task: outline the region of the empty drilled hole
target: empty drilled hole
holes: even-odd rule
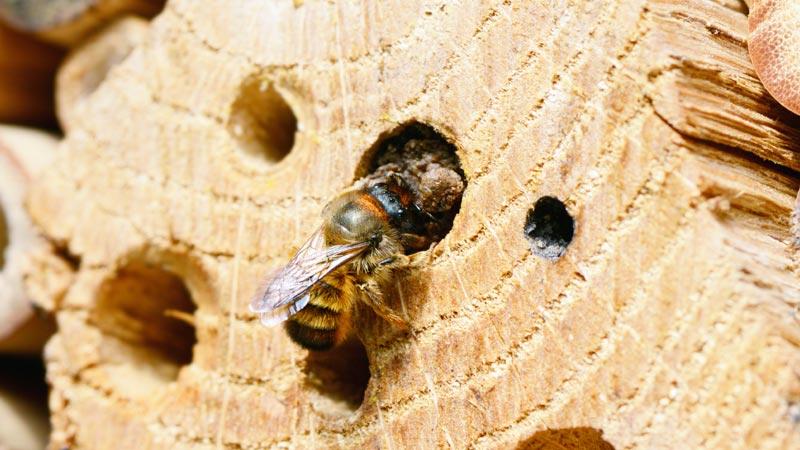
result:
[[[131,378],[152,387],[175,380],[180,367],[191,362],[193,347],[196,341],[193,317],[195,306],[188,290],[180,278],[166,270],[137,263],[128,266],[118,271],[116,276],[106,281],[101,287],[90,321],[109,338],[108,347],[115,350],[113,366],[123,368]]]
[[[425,239],[420,244],[406,244],[406,254],[428,249],[432,244],[441,240],[452,229],[453,221],[460,208],[462,195],[467,184],[455,146],[431,126],[415,121],[411,121],[381,135],[378,140],[367,152],[356,174],[356,179],[365,178],[371,183],[387,181],[393,174],[399,175],[407,184],[415,199],[415,203],[423,210],[427,218],[423,220],[421,234]]]
[[[536,256],[553,261],[557,260],[562,256],[573,239],[575,226],[573,219],[562,202],[554,197],[545,196],[538,200],[533,209],[529,210],[524,229],[525,234],[531,245],[532,251]]]
[[[260,77],[250,77],[243,85],[239,95],[233,104],[228,124],[228,130],[237,142],[245,158],[256,162],[272,164],[279,162],[288,155],[294,145],[295,133],[297,129],[297,120],[294,113],[274,84]]]
[[[0,270],[4,269],[5,259],[5,252],[8,246],[9,242],[9,233],[8,226],[3,208],[0,205]]]
[[[352,337],[340,345],[330,350],[322,352],[311,352],[305,362],[306,382],[317,395],[315,399],[315,410],[332,417],[345,416],[355,411],[361,405],[370,376],[369,365],[366,351],[362,343],[356,337]]]

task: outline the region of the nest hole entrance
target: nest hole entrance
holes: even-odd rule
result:
[[[539,199],[527,215],[524,231],[526,237],[530,243],[533,254],[542,258],[553,261],[557,260],[562,256],[573,239],[575,227],[574,220],[562,202],[554,197],[546,196]]]
[[[353,413],[359,408],[363,401],[366,389],[371,376],[367,354],[363,345],[357,337],[353,336],[346,341],[330,350],[317,352],[311,351],[305,361],[306,382],[317,395],[314,401],[316,410],[329,417],[344,417]]]
[[[419,235],[424,239],[414,242],[405,242],[407,254],[425,250],[434,243],[443,239],[452,227],[454,219],[460,208],[462,196],[467,184],[456,147],[432,126],[416,121],[410,121],[382,134],[365,155],[356,173],[356,179],[365,179],[369,184],[384,182],[398,176],[406,184],[414,199],[414,203],[422,210]]]
[[[10,241],[9,236],[9,232],[8,225],[3,208],[0,205],[0,270],[3,270],[5,263],[5,253],[8,247]]]
[[[92,312],[90,320],[105,336],[101,351],[109,370],[125,372],[120,379],[137,379],[136,386],[120,386],[121,390],[135,397],[151,395],[153,389],[175,380],[180,368],[192,361],[193,347],[196,342],[193,314],[196,307],[186,286],[178,276],[161,268],[140,264],[132,264],[121,269],[100,287],[99,296]]]
[[[238,97],[233,103],[228,124],[228,130],[237,142],[245,159],[255,163],[272,165],[278,163],[290,153],[294,145],[298,124],[296,116],[287,102],[273,83],[260,77],[251,77],[244,82]]]

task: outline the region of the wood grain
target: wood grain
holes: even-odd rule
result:
[[[59,332],[47,347],[48,375],[53,387],[53,447],[90,448],[513,448],[578,439],[577,449],[607,444],[618,449],[687,448],[791,448],[800,445],[797,425],[799,337],[796,313],[800,292],[790,250],[790,215],[799,183],[796,144],[800,126],[769,98],[750,66],[744,39],[747,23],[741,9],[710,1],[633,0],[581,2],[369,2],[365,3],[213,1],[203,8],[175,0],[151,24],[147,37],[83,102],[83,119],[65,136],[63,156],[32,192],[28,208],[47,234],[81,259],[75,280],[58,307]],[[350,404],[322,385],[342,374],[319,369],[278,329],[265,329],[244,306],[259,277],[285,262],[315,227],[325,202],[351,184],[365,153],[382,135],[413,119],[431,125],[456,145],[469,184],[451,232],[387,289],[392,306],[407,315],[412,331],[406,334],[360,309],[358,327],[371,374],[361,404]],[[193,314],[197,342],[189,365],[159,356],[156,348],[107,334],[90,319],[124,269],[144,265],[183,280],[197,309]],[[293,148],[282,160],[246,156],[230,123],[242,95],[253,95],[254,78],[282,97],[298,119]],[[576,221],[576,234],[564,257],[555,263],[534,257],[523,232],[526,213],[543,194],[560,198]],[[158,306],[167,296],[153,289],[141,298]],[[130,317],[130,330],[146,330],[148,317]],[[345,365],[360,361],[356,351],[338,353]],[[142,276],[135,285],[145,293],[150,277]]]

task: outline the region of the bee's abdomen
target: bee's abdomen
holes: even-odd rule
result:
[[[287,332],[292,340],[304,347],[311,350],[327,350],[339,343],[342,335],[340,325],[344,318],[342,314],[325,307],[310,304],[289,319],[285,325]]]
[[[292,340],[304,347],[311,350],[326,350],[340,343],[348,336],[350,329],[350,319],[352,304],[352,280],[343,272],[331,274],[311,289],[309,304],[290,318],[286,323],[286,330]]]

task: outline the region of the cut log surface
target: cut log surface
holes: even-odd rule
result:
[[[51,446],[77,449],[440,448],[800,449],[800,286],[790,218],[800,182],[800,121],[774,102],[755,76],[746,49],[747,16],[736,1],[631,0],[571,2],[436,2],[208,1],[201,9],[189,0],[174,0],[152,22],[145,38],[82,102],[55,164],[38,182],[27,203],[38,225],[77,262],[74,280],[64,296],[50,301],[60,329],[46,349],[54,429]],[[401,330],[359,307],[355,324],[358,342],[315,356],[295,345],[280,327],[264,328],[246,306],[261,276],[285,263],[316,227],[324,204],[353,183],[377,141],[412,119],[432,126],[456,146],[468,184],[451,232],[385,288],[389,304],[407,318],[411,331]],[[575,221],[575,237],[556,262],[534,256],[524,233],[528,212],[542,195],[560,199]],[[31,270],[27,281],[36,292],[52,292],[45,271]]]

